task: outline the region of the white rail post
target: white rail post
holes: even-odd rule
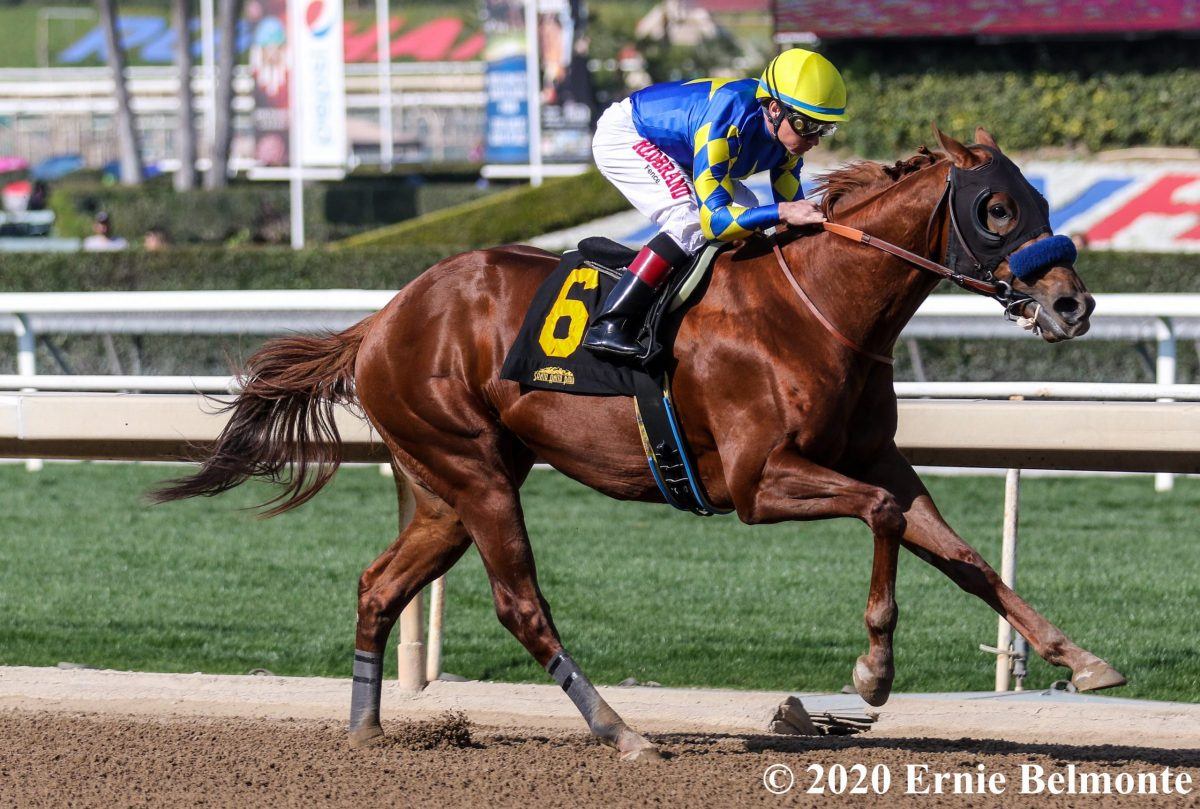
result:
[[[388,0],[376,0],[377,67],[379,88],[380,146],[380,161],[384,171],[392,171],[394,160],[394,127],[390,46],[390,24]]]
[[[36,377],[36,334],[31,326],[27,315],[16,313],[14,330],[17,341],[17,374],[22,377]],[[26,469],[31,472],[40,471],[45,463],[39,458],[31,458],[26,460],[25,465]],[[33,388],[22,388],[23,392],[36,390]]]
[[[446,587],[445,575],[435,580],[431,585],[429,631],[427,642],[426,670],[426,681],[431,682],[438,680],[441,674],[441,666]]]
[[[1021,633],[1016,633],[1013,644],[1013,675],[1015,680],[1014,691],[1025,691],[1024,682],[1027,675],[1028,647],[1028,642]]]
[[[1003,582],[1011,588],[1015,586],[1019,513],[1020,470],[1016,468],[1009,468],[1006,473],[1001,576]],[[1012,626],[1001,616],[998,620],[997,656],[995,678],[995,692],[1005,692],[1009,690],[1013,658],[1012,653]]]
[[[1176,379],[1176,343],[1172,321],[1168,318],[1161,318],[1156,321],[1156,333],[1158,348],[1156,367],[1156,382],[1160,384],[1174,384]],[[1160,492],[1172,491],[1174,484],[1174,474],[1161,472],[1155,474],[1155,491]],[[1159,399],[1159,401],[1170,401],[1170,399]]]
[[[398,678],[400,689],[416,693],[427,685],[426,674],[425,645],[423,641],[422,593],[416,593],[400,615],[400,636],[397,648],[398,660]],[[400,523],[402,531],[411,521],[415,510],[415,501],[409,480],[399,477],[396,484],[403,491]]]

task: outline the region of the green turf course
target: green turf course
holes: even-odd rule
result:
[[[148,508],[138,500],[142,491],[175,469],[161,466],[54,464],[35,474],[16,464],[0,466],[0,500],[4,516],[0,554],[0,664],[50,666],[62,660],[121,669],[242,673],[259,666],[279,674],[347,676],[353,642],[356,575],[393,537],[396,518],[392,483],[373,468],[344,468],[329,489],[300,510],[263,522],[238,509],[266,496],[268,488],[251,484],[218,498]],[[675,686],[835,690],[847,683],[854,658],[867,648],[862,621],[870,560],[869,535],[856,520],[749,528],[730,517],[702,520],[659,506],[616,503],[550,472],[533,472],[523,498],[544,589],[567,647],[596,681],[611,684],[629,676]],[[1200,482],[1181,478],[1174,493],[1156,495],[1148,478],[1024,480],[1019,590],[1081,643],[1113,662],[1133,683],[1113,695],[1200,702],[1200,620],[1200,565],[1196,565]],[[994,614],[912,555],[901,552],[896,688],[901,691],[986,690],[992,687],[992,659],[975,648],[996,638]],[[479,556],[471,550],[449,577],[444,669],[461,675],[507,681],[549,681],[495,618]],[[931,487],[946,517],[990,560],[998,561],[1003,482],[1000,478],[931,478]],[[1034,662],[1029,686],[1045,686],[1063,673]]]

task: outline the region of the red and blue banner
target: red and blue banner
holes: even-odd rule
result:
[[[391,36],[390,55],[394,61],[465,61],[479,58],[484,48],[484,34],[470,31],[462,18],[448,16],[408,26],[402,16],[392,16],[389,21],[389,32]],[[173,51],[175,36],[165,17],[137,15],[122,15],[117,24],[124,50],[136,63],[169,64],[174,61]],[[351,63],[375,62],[377,52],[376,26],[345,22],[342,26],[345,61]],[[107,52],[103,29],[97,26],[56,55],[55,62],[62,65],[77,65],[90,62],[104,63]],[[247,4],[247,19],[239,23],[236,46],[239,54],[245,54],[255,43],[257,19],[272,13],[262,8],[273,5],[269,0],[262,0],[255,4]],[[199,21],[193,18],[190,28],[193,33],[193,55],[200,59]]]
[[[1200,252],[1200,163],[1192,161],[1169,161],[1110,163],[1061,163],[1032,161],[1023,166],[1026,176],[1041,190],[1051,204],[1051,223],[1057,233],[1083,237],[1091,248],[1109,249]]]

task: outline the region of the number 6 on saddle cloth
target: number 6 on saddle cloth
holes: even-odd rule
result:
[[[515,381],[528,388],[601,396],[633,396],[639,427],[650,470],[666,501],[672,506],[704,516],[727,512],[713,508],[706,496],[671,402],[669,372],[664,358],[686,304],[699,298],[692,293],[706,280],[714,258],[725,246],[720,243],[708,243],[688,270],[678,274],[655,303],[639,336],[644,349],[635,359],[601,357],[581,348],[584,331],[636,253],[606,238],[589,238],[580,242],[578,251],[569,251],[538,290],[501,371],[501,378]]]

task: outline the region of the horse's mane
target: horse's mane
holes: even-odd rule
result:
[[[890,166],[872,161],[854,161],[822,175],[817,181],[817,192],[824,194],[821,204],[822,213],[831,218],[834,210],[839,204],[861,201],[892,185],[906,176],[931,166],[945,157],[940,153],[932,152],[924,146],[920,146],[916,155]]]

